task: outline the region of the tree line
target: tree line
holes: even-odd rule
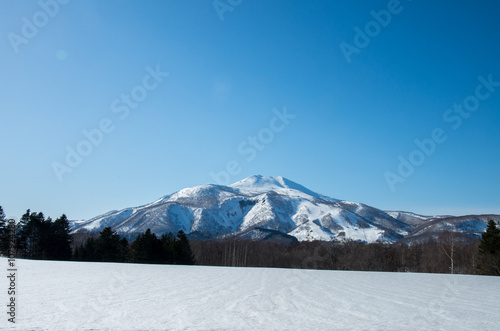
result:
[[[289,245],[266,241],[243,240],[234,238],[207,241],[195,240],[190,241],[182,230],[175,234],[171,232],[158,236],[149,229],[142,233],[131,243],[108,227],[97,234],[71,234],[68,219],[64,214],[55,221],[39,212],[32,212],[28,210],[21,218],[15,229],[17,257],[32,259],[171,264],[195,264],[213,266],[298,268],[317,269],[377,271],[478,274],[491,275],[500,275],[500,230],[494,221],[490,220],[487,227],[480,240],[466,240],[452,232],[444,232],[437,238],[418,243],[398,243],[394,244],[374,243],[369,244],[355,241],[335,242],[309,242],[293,243]],[[0,205],[0,251],[2,255],[8,255],[10,230],[3,210]]]
[[[182,230],[175,235],[170,232],[158,237],[148,229],[143,233],[138,235],[136,239],[131,243],[119,235],[109,227],[103,229],[96,238],[90,236],[80,244],[74,243],[74,235],[72,235],[68,219],[65,214],[53,221],[50,217],[46,218],[42,212],[32,212],[28,209],[15,226],[15,257],[40,260],[62,260],[110,262],[152,263],[165,264],[191,264],[195,263],[188,238]],[[11,230],[2,207],[0,205],[0,253],[5,256],[9,255]]]
[[[46,218],[43,213],[30,212],[28,209],[15,226],[15,241],[16,257],[31,259],[58,260],[70,260],[72,256],[71,244],[72,238],[71,238],[69,222],[65,214],[53,221],[50,217]],[[8,226],[6,217],[0,205],[0,235],[1,241],[0,245],[2,255],[8,255],[9,245],[9,238],[11,229]]]
[[[257,241],[234,239],[230,239],[215,241],[192,241],[191,244],[197,263],[203,265],[247,267],[265,267],[368,271],[444,273],[465,274],[500,275],[500,231],[494,221],[490,220],[487,228],[480,240],[473,240],[459,236],[452,232],[444,232],[437,238],[418,243],[367,243],[355,241],[335,242],[323,242],[319,241],[295,243],[288,245],[267,241]]]
[[[149,228],[143,233],[138,235],[135,241],[129,244],[126,238],[121,238],[116,232],[112,231],[111,227],[105,227],[99,234],[98,238],[89,237],[80,245],[75,247],[73,260],[80,261],[115,262],[146,263],[157,264],[180,264],[189,265],[195,263],[188,238],[185,233],[181,230],[175,235],[171,232],[164,234],[158,238]]]

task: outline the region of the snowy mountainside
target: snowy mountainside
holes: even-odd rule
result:
[[[160,234],[170,231],[174,232],[181,230],[205,238],[217,238],[229,235],[237,235],[245,237],[260,237],[264,230],[270,230],[294,237],[300,241],[307,240],[336,240],[351,239],[371,242],[379,240],[386,241],[393,241],[406,235],[408,226],[380,210],[357,203],[342,201],[318,194],[292,181],[282,177],[267,177],[255,175],[230,185],[203,185],[184,189],[170,195],[165,196],[148,205],[109,212],[86,221],[73,222],[73,232],[98,231],[109,225],[121,235],[133,237],[149,228],[155,233]]]
[[[212,239],[233,236],[256,239],[276,238],[290,242],[292,237],[300,241],[322,240],[329,241],[358,240],[368,242],[394,242],[403,238],[408,238],[446,229],[467,232],[477,236],[479,231],[485,227],[487,220],[478,216],[464,217],[460,220],[451,216],[423,216],[407,212],[387,212],[359,203],[338,200],[314,192],[297,183],[282,177],[267,177],[255,175],[230,185],[202,185],[184,189],[158,199],[150,204],[118,211],[112,211],[85,221],[72,221],[72,233],[99,231],[108,226],[123,236],[133,239],[148,229],[157,234],[182,230],[194,238]],[[447,227],[442,224],[453,224]]]
[[[425,216],[409,212],[399,211],[386,211],[387,214],[396,219],[404,223],[412,226],[416,226],[420,225],[433,218],[432,216]]]
[[[486,230],[488,221],[493,220],[498,224],[500,224],[500,215],[469,215],[467,216],[461,216],[457,217],[453,216],[442,216],[432,217],[414,228],[411,234],[405,238],[405,241],[425,241],[431,238],[436,239],[445,232],[459,233],[459,237],[479,238],[484,231]]]

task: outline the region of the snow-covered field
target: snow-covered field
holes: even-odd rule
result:
[[[16,324],[13,329],[26,330],[336,330],[497,330],[500,323],[500,277],[401,273],[351,272],[281,269],[153,265],[39,261],[17,260]],[[12,324],[7,321],[7,279],[4,275],[2,283],[3,312],[0,329],[10,329]],[[7,259],[1,258],[0,262],[7,270]]]

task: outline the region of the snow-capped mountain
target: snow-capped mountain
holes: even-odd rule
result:
[[[363,204],[339,200],[318,194],[292,181],[282,177],[267,177],[255,175],[227,186],[219,185],[203,185],[184,189],[161,198],[150,204],[138,207],[109,212],[86,221],[77,221],[72,224],[74,233],[86,231],[99,231],[110,225],[120,235],[132,238],[148,229],[157,234],[182,230],[192,237],[209,239],[235,235],[245,238],[265,239],[267,237],[281,235],[285,237],[293,237],[300,241],[317,240],[324,240],[328,241],[350,239],[371,242],[379,241],[393,242],[409,235],[435,218],[402,212],[386,212]]]
[[[486,229],[489,220],[494,220],[498,225],[500,222],[500,215],[484,214],[486,215],[449,216],[451,215],[431,216],[424,216],[406,212],[386,212],[390,215],[412,226],[411,233],[403,239],[408,242],[425,241],[431,238],[437,239],[446,232],[455,233],[460,238],[466,237],[479,238]]]

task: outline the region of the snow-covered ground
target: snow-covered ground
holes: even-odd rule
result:
[[[20,330],[336,330],[497,330],[500,323],[500,277],[402,273],[352,272],[282,269],[154,265],[39,261],[17,260],[16,328]],[[2,283],[3,311],[0,329],[8,330],[12,324],[7,321],[7,279],[4,275]],[[1,258],[0,262],[7,270],[7,259]]]

